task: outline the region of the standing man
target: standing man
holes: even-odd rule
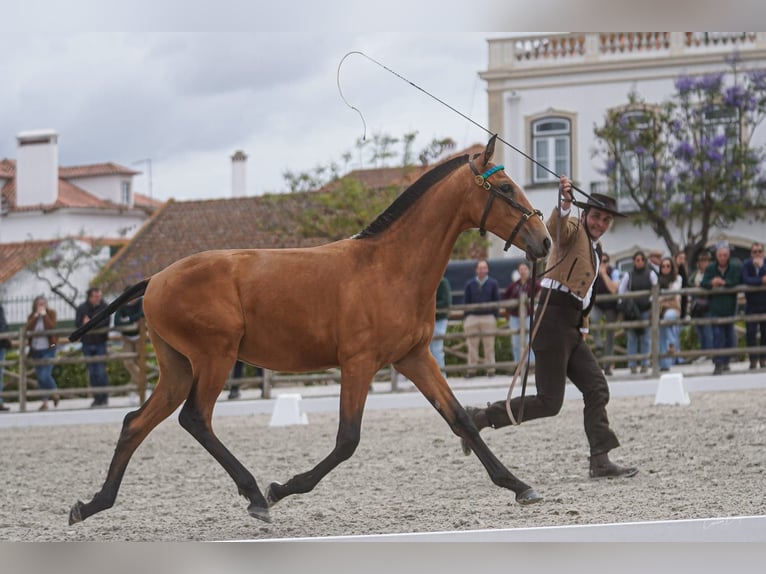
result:
[[[610,256],[606,253],[602,253],[594,288],[594,304],[591,310],[590,321],[594,328],[593,339],[597,356],[605,355],[610,357],[614,352],[614,343],[615,331],[611,329],[605,329],[600,325],[603,318],[605,324],[612,325],[617,321],[617,300],[604,301],[600,296],[617,294],[620,280],[619,270],[610,266]],[[603,367],[604,375],[612,376],[611,362],[606,362]]]
[[[710,263],[711,259],[710,253],[706,248],[698,254],[696,263],[697,267],[688,280],[691,287],[701,287],[702,281],[705,271]],[[692,298],[689,311],[690,316],[694,319],[703,319],[709,317],[709,300],[706,296],[694,295]],[[696,324],[695,327],[700,347],[701,350],[713,349],[713,333],[711,324]],[[705,359],[701,355],[697,360]]]
[[[754,287],[766,285],[766,268],[764,264],[764,249],[762,243],[753,243],[750,251],[751,257],[744,262],[742,270],[742,280],[745,285]],[[758,334],[760,331],[760,346],[766,346],[766,321],[748,321],[746,323],[746,341],[748,347],[758,346]],[[745,293],[746,301],[745,315],[766,313],[766,291],[750,292]],[[766,367],[766,353],[750,353],[750,369],[757,369],[760,362],[760,367]]]
[[[495,360],[495,351],[494,347],[498,308],[494,308],[466,310],[464,318],[464,330],[467,336],[468,358],[468,364],[467,377],[472,377],[475,373],[474,369],[479,361],[479,342],[483,344],[484,362],[494,366]],[[489,267],[486,260],[479,260],[475,268],[476,276],[466,283],[464,293],[464,304],[470,304],[487,303],[500,301],[499,283],[493,278],[489,276]],[[493,376],[496,369],[492,366],[487,368],[487,376]]]
[[[88,288],[86,301],[78,307],[76,311],[75,324],[78,328],[87,323],[102,309],[106,308],[106,304],[102,300],[102,291],[96,287]],[[107,332],[96,332],[92,331],[82,337],[82,352],[85,357],[102,356],[107,355]],[[87,363],[89,386],[94,387],[106,387],[108,383],[108,377],[106,369],[106,363],[102,361]],[[94,393],[94,400],[90,408],[108,405],[108,393]],[[107,315],[95,328],[109,327],[109,318]]]
[[[519,275],[519,279],[508,286],[503,294],[503,300],[516,300],[519,304],[508,311],[509,324],[512,332],[511,338],[514,360],[518,364],[522,359],[522,339],[520,330],[521,326],[520,317],[521,295],[524,292],[526,301],[526,308],[524,313],[525,319],[525,332],[528,333],[531,327],[530,321],[531,313],[531,296],[538,293],[540,286],[539,281],[533,281],[530,277],[530,270],[528,265],[524,262],[518,264],[517,270]],[[534,352],[530,350],[529,355],[529,365],[535,364]]]
[[[716,261],[706,268],[702,281],[701,286],[712,291],[709,300],[709,311],[711,316],[716,318],[733,317],[737,312],[737,293],[714,293],[717,289],[734,287],[741,284],[741,267],[738,260],[731,260],[729,243],[719,243],[716,249],[715,256]],[[713,324],[713,348],[718,349],[730,349],[736,347],[735,327],[733,321],[723,324]],[[717,376],[730,369],[730,355],[714,355],[713,360],[715,366],[713,374]]]
[[[637,468],[620,466],[609,460],[608,453],[620,444],[609,424],[606,408],[609,398],[608,384],[595,356],[584,340],[588,329],[588,314],[593,303],[593,287],[602,250],[599,240],[611,225],[615,216],[623,216],[616,209],[616,201],[609,196],[593,193],[586,203],[573,202],[571,179],[562,175],[560,182],[560,208],[555,208],[546,225],[554,243],[548,262],[552,263],[547,276],[541,281],[540,309],[547,299],[548,306],[540,321],[539,330],[532,344],[536,355],[535,376],[537,394],[525,398],[523,421],[557,415],[563,403],[567,376],[583,395],[585,432],[589,443],[589,474],[590,478],[631,477],[638,472]],[[478,429],[503,427],[511,423],[504,400],[491,404],[486,408],[466,408],[467,412]],[[517,422],[522,402],[521,396],[510,400],[510,408]],[[583,209],[579,218],[569,217],[572,203]]]
[[[446,379],[444,345],[444,335],[446,335],[448,324],[449,307],[452,299],[450,285],[446,277],[443,276],[437,288],[436,297],[436,304],[435,321],[433,335],[429,347],[430,351],[436,360],[443,375]]]

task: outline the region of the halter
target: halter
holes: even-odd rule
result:
[[[521,217],[512,231],[504,246],[504,252],[509,249],[524,223],[526,223],[532,216],[537,215],[542,219],[542,212],[536,209],[530,210],[521,205],[488,180],[490,176],[496,172],[504,169],[504,165],[497,165],[487,170],[483,174],[478,171],[471,157],[469,160],[469,165],[475,176],[474,180],[476,184],[489,192],[489,196],[482,215],[479,228],[480,233],[483,237],[486,232],[485,224],[495,198],[496,197],[500,198],[512,207],[521,212]]]

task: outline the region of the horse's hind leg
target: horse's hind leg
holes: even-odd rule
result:
[[[179,422],[218,462],[234,480],[240,494],[249,500],[248,512],[254,517],[267,522],[271,522],[267,503],[253,476],[221,442],[212,430],[212,415],[216,400],[224,386],[227,375],[231,367],[231,361],[225,357],[219,358],[206,357],[202,359],[194,359],[195,369],[199,374],[190,395],[179,416]]]
[[[192,384],[192,372],[187,359],[163,342],[156,334],[152,334],[152,339],[157,355],[160,371],[160,378],[153,393],[141,408],[128,414],[124,419],[121,433],[104,483],[100,491],[87,504],[78,500],[70,510],[69,521],[70,525],[81,521],[96,513],[113,506],[125,471],[133,453],[151,430],[170,415],[188,397]]]
[[[438,366],[426,346],[413,352],[395,365],[397,369],[410,379],[447,422],[454,433],[468,443],[487,471],[494,484],[512,490],[516,495],[516,501],[522,504],[528,504],[542,500],[541,496],[531,487],[513,475],[495,456],[480,436],[478,429],[457,400],[441,374]]]
[[[274,482],[269,487],[267,494],[268,501],[271,506],[288,495],[310,492],[321,479],[342,462],[351,457],[359,443],[362,418],[365,402],[373,376],[377,369],[376,365],[369,361],[361,361],[356,364],[342,364],[339,425],[335,445],[331,453],[312,469],[304,473],[296,475],[283,484]]]

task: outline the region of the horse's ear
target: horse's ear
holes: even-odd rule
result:
[[[493,155],[494,151],[495,143],[497,138],[497,134],[494,134],[489,141],[486,147],[484,154],[484,164],[486,165],[491,159]]]

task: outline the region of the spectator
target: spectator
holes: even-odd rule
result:
[[[487,365],[487,376],[494,376],[495,351],[494,347],[495,337],[494,333],[497,328],[497,307],[492,308],[465,310],[464,321],[464,330],[467,338],[468,356],[468,367],[466,377],[472,377],[475,373],[475,367],[479,361],[479,343],[483,345],[484,361]],[[473,304],[499,302],[500,298],[499,286],[496,280],[489,276],[489,267],[486,260],[479,260],[475,266],[476,276],[466,283],[464,293],[464,304]]]
[[[79,306],[76,311],[75,324],[78,328],[87,323],[99,312],[107,306],[102,300],[102,294],[100,289],[96,287],[88,288],[86,301]],[[108,332],[91,332],[82,336],[82,352],[85,357],[102,356],[107,355],[107,346]],[[108,378],[105,361],[87,362],[89,386],[96,388],[106,387],[108,383]],[[94,400],[90,408],[108,406],[108,393],[94,393]],[[99,322],[95,329],[99,329],[109,326],[109,316]]]
[[[443,375],[446,379],[444,345],[444,336],[446,335],[448,324],[449,307],[452,299],[450,285],[446,277],[442,277],[436,292],[436,307],[434,329],[429,348],[438,365]]]
[[[645,254],[641,251],[636,251],[633,257],[633,268],[621,278],[618,290],[620,294],[637,291],[649,291],[657,282],[658,276],[647,264]],[[635,374],[638,370],[637,361],[633,356],[639,353],[646,354],[650,353],[650,330],[644,327],[626,329],[627,343],[628,363],[631,373]],[[640,320],[648,320],[651,306],[650,294],[635,299],[637,305],[640,312]],[[648,358],[643,358],[641,362],[641,373],[647,372],[649,364]]]
[[[614,324],[617,319],[617,300],[604,301],[602,296],[617,293],[619,287],[620,271],[610,266],[610,256],[604,252],[601,257],[597,276],[594,285],[594,303],[590,315],[590,324],[597,356],[611,356],[614,352],[614,343],[615,331],[611,329],[605,329],[601,326],[602,320],[607,324]],[[603,363],[603,370],[605,375],[609,376],[613,375],[611,362]]]
[[[658,281],[661,293],[659,297],[660,311],[660,319],[670,321],[677,321],[681,315],[681,309],[680,294],[663,294],[662,291],[677,291],[681,289],[682,279],[676,270],[674,260],[670,257],[663,257],[660,263],[660,272],[658,276]],[[660,325],[659,330],[659,351],[661,355],[668,354],[672,355],[680,349],[680,327],[677,323],[673,325]],[[671,365],[675,363],[675,357],[670,356],[660,358],[660,371],[668,371]]]
[[[737,312],[737,292],[722,294],[714,292],[718,289],[730,288],[741,284],[741,267],[737,259],[731,259],[729,244],[723,243],[718,245],[715,255],[717,260],[707,267],[702,281],[702,287],[712,290],[709,300],[710,313],[713,318],[725,318],[734,317]],[[713,324],[713,348],[718,349],[729,349],[736,346],[735,330],[733,321],[725,324]],[[719,375],[726,371],[730,370],[730,355],[715,355],[713,361],[715,366],[713,374]]]
[[[674,260],[675,266],[678,274],[681,278],[681,288],[683,289],[689,287],[689,274],[686,265],[686,254],[684,251],[680,251],[675,254]],[[681,296],[680,303],[680,313],[681,317],[688,317],[689,313],[688,300],[688,295],[685,294]]]
[[[766,268],[764,264],[764,249],[762,243],[753,243],[750,252],[751,257],[744,262],[742,269],[742,282],[749,286],[761,286],[766,285]],[[760,347],[766,347],[766,320],[746,321],[746,340],[748,348],[758,346],[758,335],[760,332]],[[766,313],[766,291],[750,292],[745,293],[746,302],[745,314],[749,315]],[[760,367],[766,367],[766,353],[750,353],[750,369],[757,369],[760,362]]]
[[[11,346],[11,340],[7,338],[4,338],[0,340],[0,394],[3,391],[4,366],[2,363],[5,359],[6,353]],[[0,303],[0,333],[4,334],[9,332],[9,328],[6,320],[3,306]],[[0,412],[6,412],[10,410],[4,403],[4,400],[1,394],[0,395]]]
[[[531,305],[531,297],[539,292],[540,286],[539,281],[534,281],[530,279],[530,271],[529,267],[526,263],[522,262],[517,267],[519,278],[508,286],[502,296],[502,300],[515,300],[519,303],[523,292],[526,297],[525,322],[525,331],[528,335],[530,328],[530,318],[532,310]],[[520,320],[520,305],[516,305],[508,310],[509,325],[512,331],[511,339],[514,359],[517,363],[521,362],[522,347],[527,344],[525,340],[523,345],[520,330],[521,325]],[[529,364],[534,364],[535,360],[533,351],[529,348]]]
[[[115,326],[126,327],[122,332],[123,352],[134,353],[139,353],[139,321],[143,316],[143,297],[139,297],[128,302],[118,310],[115,316]],[[130,375],[131,383],[140,390],[145,382],[140,380],[141,374],[140,355],[135,356],[137,357],[125,360],[124,364]]]
[[[706,269],[712,258],[708,250],[702,250],[698,256],[696,263],[697,267],[688,280],[691,287],[701,287],[703,277]],[[703,319],[710,318],[709,303],[707,296],[699,295],[694,295],[692,298],[689,313],[692,319]],[[713,349],[713,337],[712,324],[696,324],[695,328],[701,350]]]
[[[55,310],[48,308],[46,299],[42,296],[38,296],[33,300],[32,311],[27,320],[26,329],[29,334],[30,357],[34,360],[54,359],[56,351],[57,336],[53,334],[45,334],[35,335],[36,332],[52,330],[56,328],[57,318]],[[52,373],[53,364],[36,364],[34,368],[39,388],[56,391],[57,385]],[[39,410],[48,410],[49,396],[44,394]],[[52,398],[55,407],[59,405],[59,394],[53,393]]]
[[[648,257],[648,265],[655,273],[659,274],[660,265],[663,255],[661,250],[654,249],[649,252]]]
[[[234,365],[232,372],[232,379],[237,380],[242,378],[243,374],[244,363],[238,359]],[[229,390],[228,399],[233,400],[239,399],[241,396],[240,384],[236,383],[232,383]]]

